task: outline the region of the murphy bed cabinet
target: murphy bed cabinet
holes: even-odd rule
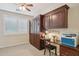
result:
[[[30,37],[30,43],[35,47],[40,50],[41,49],[43,48],[43,44],[44,44],[42,40],[40,38],[40,33],[43,29],[43,15],[40,15],[36,17],[30,22],[30,34],[29,32],[30,36],[29,39]]]
[[[60,28],[67,28],[68,26],[68,11],[69,7],[67,5],[63,5],[65,6],[62,6],[54,10],[49,12],[44,15],[44,20],[45,28],[47,29]]]

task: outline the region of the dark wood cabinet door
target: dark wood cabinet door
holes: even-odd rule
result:
[[[49,29],[50,27],[50,17],[51,16],[47,15],[44,17],[45,29]]]
[[[60,55],[63,56],[79,56],[79,51],[75,49],[70,47],[64,46],[61,45],[60,48]]]
[[[36,20],[35,26],[36,26],[35,30],[36,28],[36,34],[39,34],[40,32],[40,18],[39,16]]]
[[[35,42],[34,40],[35,44],[35,47],[39,49],[40,49],[40,35],[39,34],[35,34]]]
[[[53,14],[52,15],[52,21],[53,19],[52,25],[53,23],[52,27],[55,28],[64,28],[65,26],[65,18],[64,17],[65,15],[63,11],[58,11],[60,12],[57,12]]]
[[[34,18],[31,22],[31,26],[30,33],[35,33],[35,25]]]
[[[53,27],[53,20],[52,15],[48,16],[50,17],[49,22],[49,28],[52,29]]]
[[[30,42],[33,46],[34,43],[34,40],[35,38],[33,33],[31,33],[30,36]]]

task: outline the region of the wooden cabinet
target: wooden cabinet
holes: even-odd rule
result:
[[[79,46],[75,48],[73,48],[61,45],[60,48],[60,55],[63,56],[79,56]]]
[[[49,28],[50,24],[50,20],[49,22],[50,19],[49,15],[45,15],[43,23],[44,22],[45,23],[44,27],[45,25],[45,29],[49,29],[50,27]]]
[[[70,8],[66,5],[65,5],[61,7],[49,12],[48,13],[44,15],[44,23],[45,21],[44,25],[45,23],[45,28],[47,29],[60,28],[67,28],[68,26],[68,8]]]
[[[40,34],[40,32],[44,29],[43,22],[43,15],[40,15],[36,17],[30,22],[30,38],[29,36],[30,40],[30,43],[35,47],[39,49],[42,49],[42,44],[43,44],[45,43],[41,43]]]
[[[58,11],[60,12],[57,12],[53,14],[52,13],[52,18],[53,22],[51,23],[53,23],[51,27],[56,28],[64,28],[65,26],[65,25],[64,12],[62,11]]]

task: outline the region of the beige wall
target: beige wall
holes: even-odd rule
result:
[[[29,34],[28,33],[24,34],[20,34],[12,35],[14,34],[10,35],[4,35],[4,28],[3,30],[4,24],[3,26],[4,15],[8,14],[12,14],[12,15],[20,17],[19,16],[23,17],[22,16],[27,18],[29,20],[33,19],[32,18],[32,16],[23,15],[9,12],[4,11],[0,11],[0,48],[11,46],[17,45],[20,44],[29,43]]]

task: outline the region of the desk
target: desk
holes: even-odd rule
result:
[[[75,48],[63,45],[60,45],[60,56],[79,56],[79,46],[78,46]]]

